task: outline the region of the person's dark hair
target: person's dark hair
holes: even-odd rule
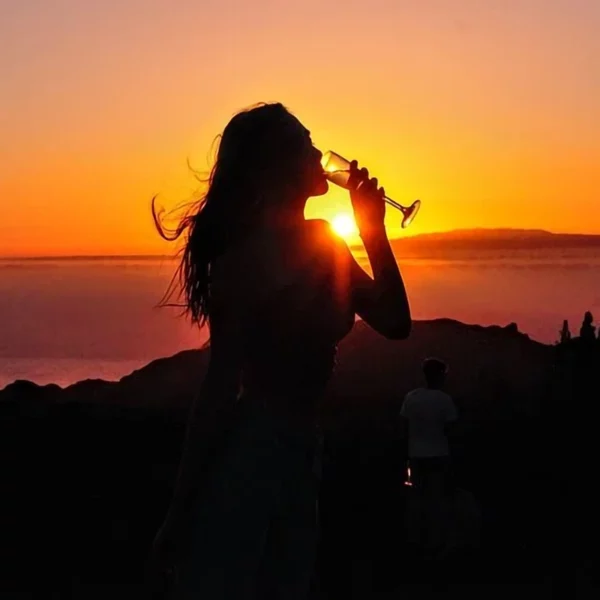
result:
[[[445,362],[436,358],[427,358],[423,363],[422,368],[428,386],[433,387],[438,387],[442,385],[446,376],[448,368]]]
[[[258,105],[237,114],[231,119],[220,136],[215,162],[207,181],[207,190],[201,199],[190,207],[174,230],[168,230],[162,223],[162,211],[156,211],[156,196],[152,201],[152,214],[156,228],[163,238],[172,242],[185,234],[185,243],[181,251],[180,264],[164,300],[168,300],[174,294],[174,285],[178,280],[184,297],[184,307],[192,322],[201,326],[206,323],[210,312],[210,297],[211,267],[215,259],[231,245],[249,231],[272,202],[281,196],[300,151],[298,130],[291,127],[291,113],[280,103]]]

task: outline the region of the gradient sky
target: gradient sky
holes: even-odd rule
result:
[[[315,142],[324,149],[333,148],[368,165],[398,202],[422,198],[423,210],[407,234],[463,227],[529,227],[600,234],[600,0],[347,0],[343,2],[272,0],[0,0],[0,207],[0,255],[147,253],[171,250],[153,233],[148,200],[157,192],[167,207],[191,197],[195,186],[185,161],[204,171],[212,140],[236,110],[262,100],[281,100],[312,130]],[[308,215],[330,217],[350,206],[340,191],[310,203]],[[397,215],[389,214],[388,225],[393,236],[399,233]]]

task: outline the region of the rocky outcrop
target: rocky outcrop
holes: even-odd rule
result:
[[[428,356],[436,356],[448,361],[451,369],[448,384],[450,393],[475,409],[478,400],[488,406],[499,389],[505,398],[525,409],[533,405],[543,391],[553,356],[552,347],[533,341],[512,323],[506,327],[469,325],[447,319],[415,322],[413,332],[407,341],[387,341],[360,321],[340,346],[338,362],[330,388],[330,403],[332,410],[343,401],[343,409],[349,409],[355,402],[362,406],[361,400],[369,399],[368,406],[377,410],[379,402],[402,397],[408,390],[421,384],[420,363]],[[24,381],[17,381],[0,392],[0,402],[18,402],[22,411],[41,410],[40,405],[71,402],[124,408],[185,409],[197,391],[207,368],[210,349],[185,351],[171,357],[159,359],[115,382],[96,380],[83,381],[63,389],[54,385],[40,386]]]

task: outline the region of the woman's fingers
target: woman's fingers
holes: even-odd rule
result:
[[[348,186],[351,189],[356,189],[360,181],[359,177],[358,164],[356,160],[352,160],[350,164]]]
[[[378,180],[376,177],[370,178],[368,169],[363,167],[359,169],[357,161],[353,160],[350,164],[350,174],[348,182],[348,186],[352,189],[356,189],[360,188],[364,191],[379,192],[382,196],[386,194],[383,189],[378,187]]]
[[[369,176],[368,169],[364,168],[358,169],[358,164],[356,160],[353,160],[350,164],[350,175],[348,181],[348,186],[352,189],[357,189],[364,186],[369,180]]]
[[[359,188],[364,190],[369,181],[369,178],[368,169],[367,169],[363,167],[358,172],[356,182],[357,180],[356,186],[357,190]]]

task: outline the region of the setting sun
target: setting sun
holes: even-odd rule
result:
[[[332,221],[332,226],[335,232],[341,237],[346,238],[353,235],[357,232],[356,226],[354,220],[352,216],[346,213],[340,213],[335,216]]]

